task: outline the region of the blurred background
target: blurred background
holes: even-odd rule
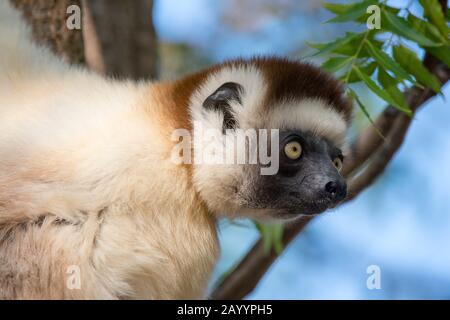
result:
[[[434,98],[419,112],[402,148],[381,178],[354,201],[315,218],[287,249],[267,273],[249,299],[450,299],[450,189],[446,189],[450,179],[450,102],[450,85],[442,89],[447,100],[440,97]],[[154,0],[153,18],[159,42],[159,77],[169,79],[229,58],[268,54],[285,55],[295,58],[305,57],[312,52],[305,43],[328,41],[356,27],[347,24],[335,25],[324,24],[332,15],[324,10],[319,0],[197,0]],[[220,221],[220,236],[222,254],[211,285],[238,262],[257,239],[258,233],[249,221],[230,222]],[[369,290],[366,285],[369,265],[378,265],[381,271],[381,289]],[[365,102],[373,117],[383,109],[383,103],[361,87]],[[356,110],[354,133],[368,124],[366,118]],[[387,2],[393,6],[404,6],[412,1],[393,0]],[[420,10],[420,6],[413,3],[411,10]],[[321,60],[312,60],[320,66]]]

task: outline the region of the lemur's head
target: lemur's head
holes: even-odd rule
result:
[[[340,172],[344,159],[345,138],[352,111],[351,105],[343,95],[343,89],[335,79],[310,64],[275,58],[257,58],[249,60],[232,61],[209,70],[190,100],[190,109],[194,132],[194,163],[193,174],[194,184],[202,198],[213,212],[230,216],[246,216],[254,218],[293,218],[301,215],[316,214],[334,206],[346,197],[346,183]]]

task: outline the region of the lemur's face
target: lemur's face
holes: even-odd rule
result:
[[[273,218],[290,219],[303,215],[317,214],[339,203],[346,197],[346,182],[340,173],[344,159],[344,142],[351,109],[342,94],[339,84],[333,79],[312,66],[280,60],[256,60],[246,63],[240,62],[226,66],[209,76],[204,85],[191,99],[191,108],[194,124],[194,148],[197,160],[206,155],[214,161],[194,162],[194,183],[201,196],[213,212],[230,216],[245,216],[255,218]],[[204,134],[211,128],[210,134]]]
[[[279,137],[278,157],[279,161],[277,173],[272,175],[261,175],[260,165],[243,165],[243,180],[253,182],[249,185],[243,184],[238,193],[240,198],[244,200],[245,204],[241,210],[243,214],[247,209],[269,209],[269,213],[273,216],[281,218],[292,218],[302,214],[316,214],[334,206],[346,197],[346,182],[340,173],[344,159],[342,151],[334,143],[311,132],[291,129],[287,130],[280,130]]]

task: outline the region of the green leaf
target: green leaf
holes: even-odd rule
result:
[[[272,236],[270,230],[270,228],[266,225],[261,223],[255,222],[254,223],[256,227],[260,233],[263,241],[263,248],[265,253],[268,254],[270,251],[272,247]]]
[[[407,80],[411,82],[415,82],[413,78],[395,61],[387,54],[381,50],[375,47],[368,41],[366,41],[365,44],[367,47],[373,58],[377,61],[379,65],[386,69],[391,71],[399,78],[403,80]]]
[[[263,241],[263,247],[265,254],[269,254],[272,249],[274,250],[277,255],[281,254],[283,250],[283,244],[282,240],[283,232],[284,228],[282,224],[265,224],[254,222],[255,226],[259,231],[262,237]]]
[[[419,83],[430,88],[439,94],[441,88],[441,84],[438,78],[431,73],[423,64],[421,60],[419,59],[415,53],[404,46],[394,46],[393,51],[394,57],[399,64],[406,70],[416,78]]]
[[[423,35],[433,40],[434,41],[439,42],[444,44],[448,42],[448,40],[443,36],[441,34],[437,28],[435,26],[428,22],[417,17],[412,14],[408,14],[407,18],[408,22],[412,27],[414,30]]]
[[[354,5],[355,4],[350,4],[332,3],[323,3],[323,7],[327,10],[335,14],[341,14],[345,13],[351,9]]]
[[[337,14],[337,16],[326,22],[333,23],[353,21],[358,20],[361,16],[366,15],[367,7],[378,2],[377,0],[366,0],[361,2],[347,5],[339,4],[341,5],[331,4],[329,3],[324,5],[325,8]]]
[[[364,39],[365,33],[356,34],[352,33],[348,33],[347,36],[351,36],[351,38],[348,42],[342,43],[334,48],[327,53],[332,53],[340,55],[350,56],[354,56],[360,45],[362,40]],[[383,44],[382,42],[371,38],[372,32],[367,37],[372,43],[376,48],[381,48]],[[308,43],[309,46],[316,49],[320,51],[323,50],[328,43],[316,44],[312,43]],[[362,58],[371,56],[370,55],[365,48],[362,48],[358,56]]]
[[[366,7],[372,4],[375,4],[379,1],[375,0],[365,0],[361,2],[356,2],[348,4],[336,3],[325,3],[324,2],[323,7],[329,11],[337,15],[342,14],[344,14],[354,10],[356,8],[364,5]]]
[[[378,66],[376,62],[372,62],[367,65],[361,66],[359,67],[366,75],[371,76],[375,71],[377,67]],[[344,76],[340,79],[344,81],[347,80],[347,83],[353,83],[362,81],[354,71],[353,69],[349,71],[350,73],[348,77]]]
[[[322,64],[322,68],[327,71],[331,73],[333,73],[341,69],[351,61],[354,59],[351,57],[332,57]]]
[[[408,105],[402,92],[398,89],[397,84],[398,86],[398,81],[394,78],[389,75],[385,70],[381,69],[379,69],[378,74],[378,81],[381,85],[392,97],[395,101],[405,109],[411,109]]]
[[[351,41],[359,36],[359,34],[352,33],[348,33],[343,37],[339,38],[332,42],[323,45],[317,44],[307,44],[310,46],[317,49],[317,47],[319,51],[312,55],[313,56],[322,55],[320,54],[330,53],[335,51],[349,43]]]
[[[374,128],[377,133],[384,139],[384,137],[382,133],[376,125],[369,113],[367,109],[358,96],[352,89],[348,88],[348,94],[355,99],[359,106],[362,111]]]
[[[442,47],[438,47],[440,48],[432,47],[424,47],[426,51],[427,51],[437,58],[439,59],[449,67],[450,67],[450,46],[446,46]]]
[[[401,10],[397,8],[395,8],[385,5],[383,5],[381,9],[389,12],[395,15],[397,15]],[[366,24],[368,19],[371,14],[367,13],[363,15],[358,19],[356,20],[357,22],[365,24],[365,22]]]
[[[394,107],[404,112],[409,115],[413,114],[412,113],[410,109],[403,106],[396,102],[396,101],[389,93],[385,91],[381,88],[367,75],[359,68],[359,67],[355,66],[353,68],[355,72],[361,80],[365,82],[369,89],[381,98],[387,102]]]
[[[441,5],[438,0],[418,0],[424,9],[425,17],[437,27],[442,35],[446,38],[448,38],[449,30],[445,20]]]
[[[419,44],[419,45],[432,47],[435,46],[440,46],[441,44],[431,40],[423,35],[416,32],[408,22],[408,21],[401,17],[397,16],[386,10],[381,11],[383,21],[383,25],[387,30],[392,32],[403,37],[413,41]]]
[[[282,224],[277,224],[272,226],[273,234],[273,246],[276,254],[279,255],[281,254],[284,248],[283,241],[282,242],[283,236],[284,228]]]

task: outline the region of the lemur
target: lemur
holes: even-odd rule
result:
[[[216,221],[219,217],[286,220],[319,213],[339,203],[346,195],[346,184],[339,172],[342,165],[346,133],[351,118],[352,108],[339,82],[311,64],[277,57],[259,57],[225,62],[177,80],[157,82],[116,80],[104,77],[82,67],[68,64],[45,47],[34,44],[28,27],[8,1],[0,0],[0,299],[197,299],[205,297],[207,284],[219,254]],[[275,175],[261,175],[261,163],[228,165],[199,163],[177,163],[171,160],[173,149],[179,141],[173,139],[173,132],[180,128],[195,135],[194,123],[220,131],[223,139],[239,129],[274,129],[279,131],[278,146],[279,169]],[[68,284],[72,276],[79,276],[78,286]]]

